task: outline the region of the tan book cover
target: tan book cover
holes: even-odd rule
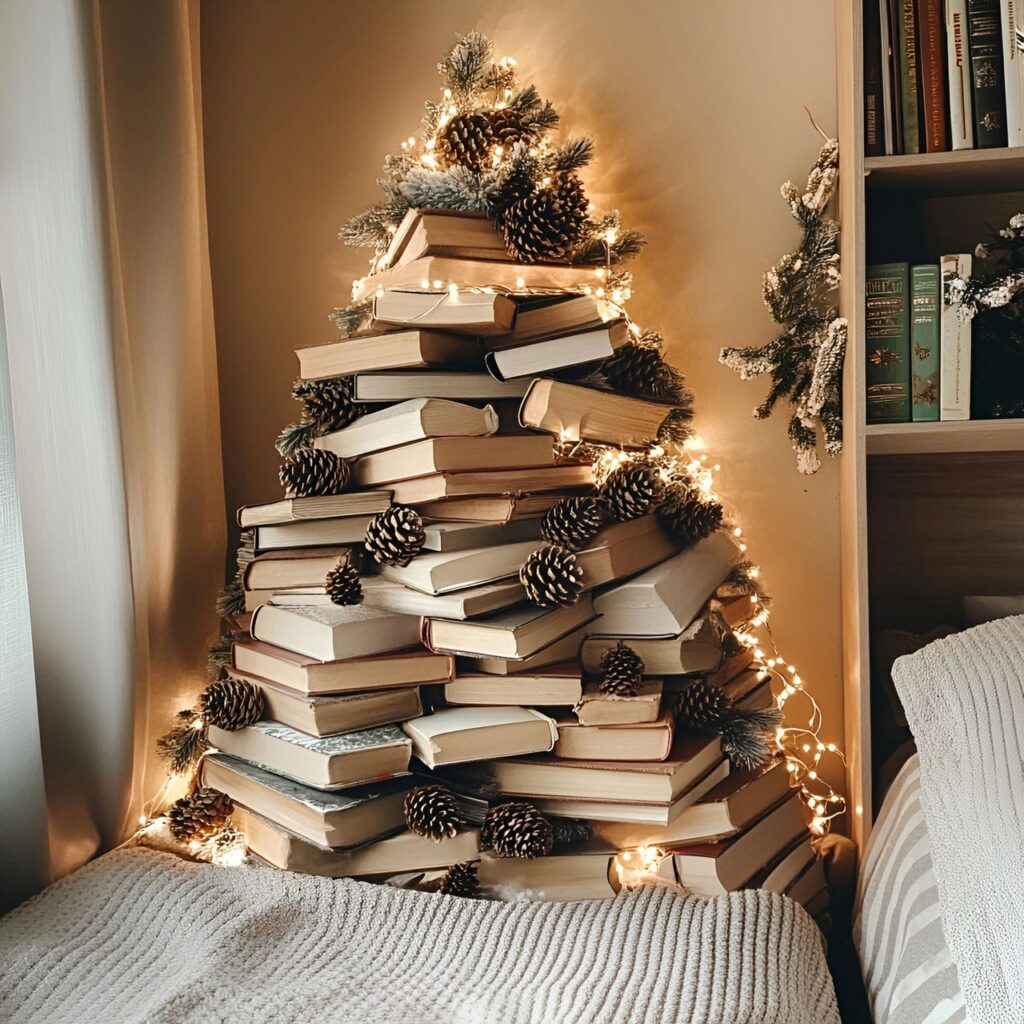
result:
[[[333,495],[287,498],[263,504],[241,507],[237,513],[238,524],[244,528],[287,523],[306,520],[329,519],[350,516],[371,516],[389,507],[391,503],[389,490],[367,490]]]
[[[497,675],[511,675],[536,670],[568,660],[578,660],[580,649],[585,638],[588,626],[583,624],[524,658],[517,659],[489,656],[468,656],[459,658],[459,665],[468,670]]]
[[[650,515],[636,519],[611,525],[601,530],[590,542],[588,547],[576,553],[577,563],[582,570],[585,588],[589,590],[641,571],[672,556],[679,548],[666,534],[655,515]]]
[[[457,293],[392,289],[375,292],[373,303],[373,319],[376,323],[415,327],[442,328],[449,332],[469,334],[479,337],[507,333],[512,327],[515,317],[515,302],[499,292],[463,291]]]
[[[557,369],[595,362],[608,358],[629,340],[630,335],[624,319],[568,335],[534,341],[512,347],[500,347],[488,352],[485,358],[486,365],[495,378],[504,381],[533,377]]]
[[[429,595],[437,595],[477,586],[517,575],[521,565],[537,546],[536,540],[531,539],[513,544],[451,552],[423,552],[404,566],[381,566],[379,572],[383,578],[395,581]]]
[[[272,551],[345,546],[361,543],[372,516],[366,515],[290,522],[254,527],[254,549],[257,554]]]
[[[712,618],[700,617],[678,636],[665,638],[627,637],[627,643],[644,659],[645,675],[653,677],[696,674],[712,672],[719,667],[722,659],[722,631]],[[598,672],[603,655],[619,641],[617,637],[591,636],[583,644],[581,655],[584,667],[589,672]]]
[[[484,401],[519,403],[528,387],[528,381],[506,381],[499,379],[491,373],[453,370],[412,369],[360,373],[355,376],[353,386],[353,397],[358,402],[370,403],[397,402],[419,397],[434,397],[471,402]]]
[[[450,681],[454,670],[454,660],[450,655],[434,653],[418,647],[397,652],[333,661],[321,661],[254,638],[235,642],[232,648],[232,664],[237,671],[260,677],[306,694],[323,694],[394,687],[405,687],[428,683]]]
[[[372,487],[431,474],[489,470],[516,469],[550,466],[554,464],[554,444],[552,438],[542,435],[493,435],[487,437],[431,438],[364,456],[355,465],[352,478],[359,487]]]
[[[444,473],[397,481],[390,485],[395,503],[417,505],[453,497],[538,491],[562,491],[589,488],[593,482],[593,469],[591,464],[579,463],[562,463],[536,468]]]
[[[381,268],[400,266],[427,256],[440,256],[471,260],[508,260],[508,254],[504,242],[493,221],[484,214],[441,210],[423,210],[409,209],[391,239],[391,243],[379,262]]]
[[[563,492],[546,494],[506,495],[484,495],[468,497],[447,498],[422,504],[418,510],[423,517],[446,522],[488,522],[502,523],[540,516],[569,495]]]
[[[568,662],[543,669],[507,675],[461,672],[449,683],[445,685],[445,701],[457,705],[555,707],[574,707],[582,696],[582,677],[578,663]]]
[[[631,725],[656,722],[659,717],[662,700],[663,684],[660,680],[644,680],[637,693],[629,696],[602,693],[598,683],[587,684],[584,693],[575,710],[579,724],[586,726]]]
[[[243,586],[247,589],[257,590],[321,585],[330,571],[337,565],[340,559],[347,559],[351,551],[348,547],[339,546],[327,548],[282,549],[257,555],[246,567],[243,573]]]
[[[615,876],[613,861],[616,851],[601,843],[590,842],[584,847],[576,847],[531,860],[522,858],[502,858],[486,851],[482,853],[478,871],[478,881],[485,895],[500,898],[506,889],[517,893],[528,891],[534,899],[545,901],[574,901],[614,897],[617,890],[612,880]]]
[[[309,380],[327,379],[372,371],[435,366],[475,369],[481,365],[480,347],[473,338],[432,330],[407,330],[388,333],[358,336],[336,342],[296,350],[301,378]]]
[[[671,410],[671,406],[593,389],[546,378],[534,380],[520,407],[520,422],[525,426],[546,431],[564,439],[593,441],[627,448],[646,447],[657,437],[659,429]]]
[[[653,722],[615,725],[583,725],[574,717],[567,717],[557,720],[558,738],[554,750],[556,756],[569,759],[619,761],[662,761],[668,757],[672,747],[674,731],[674,715],[664,714]]]

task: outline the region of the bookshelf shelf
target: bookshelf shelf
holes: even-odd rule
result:
[[[865,427],[866,455],[909,455],[939,453],[1002,452],[1024,452],[1024,419],[1011,420],[983,420],[951,422],[881,424],[870,424]]]
[[[864,158],[865,184],[869,195],[911,195],[916,198],[1024,191],[1024,147],[873,157]]]

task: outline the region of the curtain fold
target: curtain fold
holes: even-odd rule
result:
[[[125,837],[164,779],[153,745],[175,710],[191,703],[202,685],[205,648],[213,628],[212,602],[223,573],[224,513],[216,371],[204,206],[196,4],[53,0],[6,0],[0,9],[0,271],[8,338],[13,424],[53,875],[60,875]]]

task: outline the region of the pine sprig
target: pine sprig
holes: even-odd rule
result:
[[[373,299],[369,298],[351,304],[345,307],[335,308],[329,315],[330,320],[338,329],[343,337],[349,337],[365,326],[369,321],[372,315]]]

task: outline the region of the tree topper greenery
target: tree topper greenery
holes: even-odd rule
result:
[[[817,452],[817,426],[820,422],[826,452],[834,457],[842,451],[841,375],[847,335],[847,323],[830,300],[840,281],[838,223],[826,213],[837,183],[839,150],[836,139],[826,139],[803,190],[788,180],[780,191],[804,234],[797,252],[785,255],[763,277],[763,300],[783,332],[766,345],[740,348],[723,348],[719,359],[746,380],[767,373],[772,383],[766,399],[753,411],[756,418],[767,418],[782,398],[794,409],[788,430],[800,473],[813,474],[821,467]]]

